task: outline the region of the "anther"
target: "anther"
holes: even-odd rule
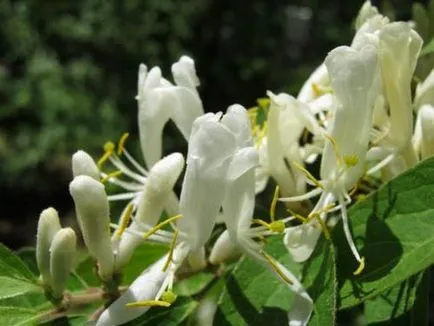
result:
[[[123,134],[120,139],[118,143],[118,147],[117,152],[118,155],[121,155],[124,149],[124,146],[127,139],[129,135],[129,132],[128,134],[127,132]]]
[[[262,251],[262,254],[267,260],[270,264],[274,271],[286,282],[292,285],[294,282],[291,280],[283,273],[278,265],[274,259],[274,258],[267,254],[266,252]]]
[[[359,266],[358,267],[353,273],[353,275],[357,275],[361,274],[365,267],[365,259],[366,258],[362,257],[359,262]]]

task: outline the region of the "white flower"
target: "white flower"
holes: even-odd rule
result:
[[[336,97],[337,106],[326,132],[327,138],[322,156],[320,172],[321,181],[314,180],[309,176],[317,188],[307,194],[297,197],[282,199],[284,201],[302,200],[321,194],[320,198],[310,216],[309,226],[303,225],[287,229],[285,243],[296,260],[301,261],[308,259],[313,251],[322,229],[325,229],[325,220],[328,212],[340,208],[347,240],[355,257],[363,268],[363,260],[358,253],[350,234],[346,210],[346,206],[350,200],[348,193],[364,174],[364,164],[368,148],[372,123],[372,113],[380,91],[380,80],[377,56],[378,51],[374,44],[367,44],[359,50],[343,46],[337,48],[330,52],[325,61],[330,77],[334,93]],[[339,204],[335,209],[329,205],[337,200]],[[357,130],[357,138],[353,135]]]
[[[139,68],[138,91],[137,97],[139,109],[138,119],[140,135],[140,141],[143,155],[148,168],[152,167],[162,156],[162,133],[164,125],[171,119],[173,120],[186,140],[189,138],[193,120],[203,114],[203,107],[198,93],[196,88],[199,84],[194,65],[194,61],[186,56],[182,56],[177,63],[172,65],[172,72],[175,82],[175,86],[162,77],[160,67],[154,67],[148,73],[146,65],[141,64]]]
[[[99,169],[97,165],[89,154],[82,150],[78,150],[72,157],[72,167],[73,177],[80,175],[85,175],[89,176],[98,181],[100,180],[100,173]]]
[[[116,268],[118,270],[128,263],[136,247],[144,241],[143,237],[136,234],[139,232],[148,232],[153,226],[157,224],[171,194],[174,186],[184,166],[184,159],[181,153],[174,153],[165,157],[156,163],[150,170],[145,184],[142,191],[136,198],[136,211],[133,212],[134,208],[127,206],[123,215],[125,219],[133,218],[132,222],[126,230],[122,225],[128,221],[123,222],[121,217],[120,225],[115,232],[112,238],[115,243],[116,255]],[[129,214],[129,216],[124,215]]]
[[[251,136],[248,132],[249,128],[249,121],[245,109],[240,106],[233,106],[228,109],[228,114],[224,117],[233,122],[229,125],[238,126],[235,130],[239,130],[236,139],[237,148],[229,170],[228,178],[229,182],[223,203],[223,214],[228,233],[231,239],[238,247],[267,268],[281,281],[297,294],[296,303],[289,315],[289,325],[306,325],[310,317],[313,305],[312,300],[294,275],[263,251],[261,244],[255,242],[254,238],[276,232],[278,232],[279,227],[283,232],[284,225],[278,221],[273,221],[270,225],[263,221],[262,225],[256,228],[251,228],[253,214],[255,202],[255,174],[254,169],[259,162],[257,153],[253,146],[253,142]],[[217,242],[216,245],[220,244],[223,242]]]
[[[395,22],[387,25],[382,28],[379,35],[380,41],[380,57],[382,80],[386,98],[390,108],[390,129],[385,142],[388,146],[384,150],[394,156],[400,155],[403,160],[404,167],[408,168],[412,166],[418,161],[411,145],[411,140],[413,132],[413,116],[411,90],[411,81],[422,44],[422,39],[407,23],[401,22]]]

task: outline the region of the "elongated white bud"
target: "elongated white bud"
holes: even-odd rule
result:
[[[173,153],[158,161],[152,168],[149,173],[147,181],[139,200],[136,217],[139,221],[148,225],[152,226],[157,223],[176,182],[180,175],[184,166],[184,159],[181,153]]]
[[[210,263],[216,265],[232,260],[242,254],[238,247],[231,239],[227,230],[225,230],[219,237],[214,244],[210,254],[209,259]]]
[[[39,218],[37,230],[36,251],[36,259],[38,267],[42,277],[43,283],[49,287],[51,287],[50,260],[50,252],[49,252],[51,244],[55,235],[61,228],[58,214],[55,209],[50,207],[42,211]]]
[[[96,164],[90,155],[84,151],[78,150],[72,157],[72,169],[74,177],[81,175],[86,175],[98,181],[99,181],[99,170]]]
[[[55,298],[61,298],[67,282],[70,273],[73,267],[76,253],[76,236],[74,230],[70,228],[63,228],[57,232],[53,239],[50,249],[51,254],[50,257],[51,285],[52,293]]]
[[[114,257],[111,242],[109,226],[110,221],[109,212],[109,207],[106,193],[103,184],[88,176],[82,175],[74,178],[69,187],[70,193],[74,200],[77,218],[83,235],[84,241],[90,253],[98,262],[100,276],[104,280],[108,280],[112,278],[114,263]]]

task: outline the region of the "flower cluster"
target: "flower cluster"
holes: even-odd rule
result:
[[[100,314],[96,325],[119,325],[137,317],[153,306],[169,307],[176,298],[172,288],[180,268],[193,272],[205,269],[208,263],[219,264],[242,252],[266,268],[296,295],[288,315],[289,325],[307,325],[314,303],[296,275],[265,251],[263,238],[272,235],[280,235],[294,261],[303,262],[310,258],[322,233],[329,238],[329,230],[340,218],[350,248],[358,265],[353,273],[362,273],[366,262],[359,252],[352,238],[346,207],[354,200],[358,186],[371,177],[386,181],[434,153],[434,71],[416,87],[414,99],[411,90],[413,75],[423,41],[408,22],[391,22],[367,1],[362,7],[356,21],[357,31],[350,46],[340,46],[330,51],[324,61],[311,75],[296,96],[267,92],[268,98],[259,100],[259,106],[248,110],[238,104],[230,105],[225,113],[205,114],[197,89],[199,83],[193,59],[183,56],[172,67],[173,83],[163,78],[160,68],[140,65],[138,81],[138,122],[140,142],[146,168],[127,151],[125,144],[128,134],[123,134],[118,143],[106,142],[103,156],[96,162],[84,151],[79,151],[72,156],[73,179],[70,188],[83,238],[89,253],[96,260],[98,275],[109,290],[131,259],[136,248],[146,241],[158,242],[168,245],[168,253],[148,268]],[[56,212],[51,208],[41,213],[38,230],[37,260],[43,282],[56,299],[62,296],[65,280],[72,267],[66,256],[75,250],[75,236],[71,229],[61,229]],[[164,126],[171,119],[188,143],[188,152],[185,158],[180,152],[163,155],[162,136]],[[255,199],[265,188],[270,178],[277,184],[268,219],[255,218]],[[117,223],[111,223],[110,206],[111,201],[124,201],[125,205]],[[223,222],[226,228],[212,245],[209,240],[217,221]],[[116,185],[123,192],[108,195],[104,186],[109,183]],[[279,202],[286,207],[287,216],[276,216],[276,206]],[[317,177],[306,168],[317,161],[320,166]],[[173,189],[183,173],[180,196]],[[414,128],[413,115],[417,116]]]

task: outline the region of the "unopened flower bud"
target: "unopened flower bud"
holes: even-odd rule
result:
[[[184,166],[184,159],[181,153],[174,153],[165,157],[156,163],[151,169],[148,175],[148,178],[139,201],[137,211],[136,218],[141,222],[151,226],[157,223],[178,178],[181,173]]]
[[[241,254],[241,252],[234,242],[231,239],[227,230],[225,230],[219,237],[214,244],[210,254],[209,259],[210,263],[216,265],[232,260],[237,257]]]
[[[106,193],[103,184],[88,176],[82,175],[74,178],[69,187],[71,195],[74,200],[77,218],[83,235],[84,241],[90,253],[98,262],[100,276],[104,280],[108,280],[112,278],[114,263],[114,257],[111,242],[109,224],[110,224],[109,207]]]
[[[96,164],[90,155],[84,151],[78,150],[72,157],[72,169],[74,177],[81,175],[86,175],[98,181],[99,181],[99,170]]]
[[[44,285],[51,286],[50,261],[50,252],[49,252],[51,244],[55,235],[61,228],[58,214],[55,209],[50,207],[42,211],[39,218],[37,230],[36,251],[36,259],[37,265],[41,274]]]
[[[57,232],[53,239],[50,249],[51,254],[50,257],[51,285],[52,293],[54,298],[61,298],[66,285],[67,280],[74,264],[74,259],[76,252],[76,235],[72,228],[63,228]]]

